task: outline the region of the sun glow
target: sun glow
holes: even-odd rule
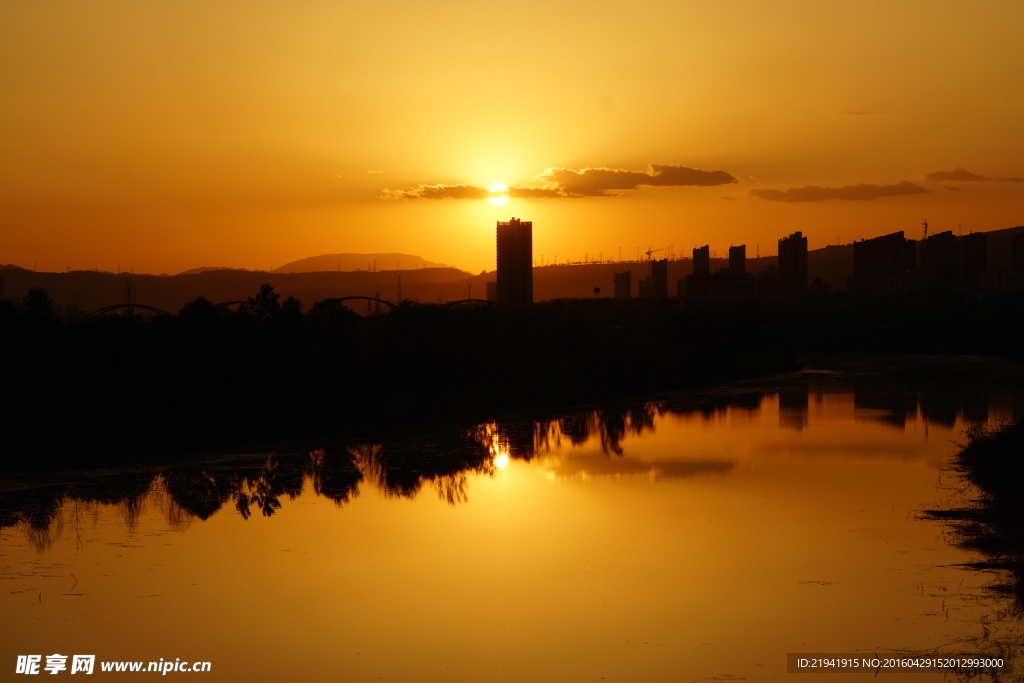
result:
[[[501,195],[503,196],[490,197],[486,200],[493,206],[498,207],[504,206],[508,202],[509,198],[507,194]],[[498,193],[500,192],[507,193],[507,187],[504,183],[496,182],[490,185],[488,189],[493,193]]]

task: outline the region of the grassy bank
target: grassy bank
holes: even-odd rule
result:
[[[972,568],[995,572],[999,578],[993,589],[1012,597],[1011,613],[1024,617],[1024,420],[1001,428],[989,429],[979,426],[969,429],[963,447],[956,460],[956,467],[965,480],[975,487],[976,497],[969,505],[953,509],[927,511],[930,517],[950,521],[954,526],[958,545],[981,554],[984,558],[969,564]]]

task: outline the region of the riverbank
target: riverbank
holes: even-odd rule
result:
[[[796,352],[760,318],[735,312],[691,314],[665,304],[625,311],[603,307],[548,305],[524,313],[405,304],[386,314],[364,318],[339,305],[319,305],[303,315],[296,301],[279,302],[272,291],[263,291],[241,310],[231,311],[198,299],[175,316],[148,318],[116,316],[69,322],[25,314],[8,316],[0,342],[0,372],[5,379],[0,406],[9,427],[5,432],[5,467],[29,466],[37,455],[58,466],[87,461],[138,459],[168,450],[238,447],[313,434],[337,434],[454,419],[473,421],[501,412],[521,412],[692,387],[791,370],[797,366]]]
[[[885,334],[876,339],[858,322],[859,335],[846,335],[838,320],[809,304],[765,306],[747,302],[681,308],[676,302],[635,302],[626,308],[603,300],[548,302],[526,312],[404,303],[389,312],[363,318],[336,302],[320,302],[303,314],[301,305],[266,288],[236,311],[198,299],[171,317],[110,316],[76,321],[58,321],[42,306],[0,310],[0,374],[4,379],[0,408],[6,421],[4,468],[38,467],[37,457],[49,466],[134,462],[171,453],[236,449],[260,451],[269,443],[307,437],[398,430],[441,422],[481,423],[503,413],[532,415],[566,406],[601,403],[775,375],[827,357],[833,362],[871,364],[882,374],[947,377],[977,375],[980,364],[961,370],[926,353],[951,348],[956,352],[997,349],[989,332],[968,340],[962,319],[950,323],[957,332],[916,346],[916,335],[883,324]],[[993,381],[1015,375],[1004,370],[990,372]],[[917,352],[883,356],[880,351],[909,349]]]

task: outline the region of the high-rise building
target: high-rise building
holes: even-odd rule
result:
[[[893,233],[871,239],[856,241],[853,245],[854,264],[852,290],[860,293],[881,294],[889,292],[892,288],[893,282],[909,270],[913,269],[914,259],[903,231]]]
[[[706,275],[710,274],[710,253],[709,244],[699,248],[694,248],[692,253],[693,257],[693,274],[698,275]]]
[[[521,310],[531,306],[533,300],[532,222],[513,218],[508,222],[498,222],[496,234],[497,254],[497,277],[496,292],[498,305],[514,310]]]
[[[668,259],[656,260],[651,262],[651,268],[652,270],[651,277],[653,284],[654,298],[664,299],[668,298]]]
[[[961,285],[968,288],[976,288],[981,285],[982,273],[987,269],[988,243],[986,232],[965,234],[961,239]]]
[[[1019,272],[1024,270],[1024,232],[1017,232],[1012,235],[1011,242],[1011,270]]]
[[[927,286],[932,289],[954,289],[957,283],[957,267],[958,263],[957,242],[952,230],[934,234],[922,240],[919,244],[919,268]]]
[[[684,278],[685,295],[690,298],[707,298],[710,294],[710,249],[708,244],[692,250],[692,273]]]
[[[668,299],[668,259],[650,261],[651,265],[651,275],[639,282],[639,294],[640,298],[662,299]]]
[[[729,274],[735,277],[739,277],[746,274],[746,248],[744,244],[739,246],[730,246],[729,251]]]
[[[614,290],[616,299],[631,299],[631,270],[628,269],[622,272],[614,272]]]
[[[807,238],[798,231],[778,241],[778,264],[783,296],[804,296],[807,291],[807,269],[808,259]]]

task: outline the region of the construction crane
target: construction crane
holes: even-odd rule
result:
[[[655,249],[654,250],[652,246],[649,246],[649,249],[645,252],[648,260],[652,260],[652,254],[658,252],[663,251],[663,249]]]

